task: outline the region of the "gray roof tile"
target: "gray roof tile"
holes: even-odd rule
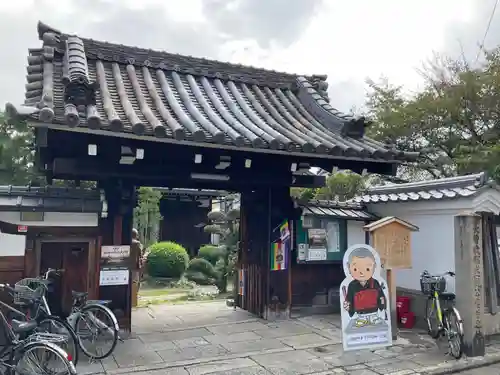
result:
[[[354,202],[342,202],[322,200],[312,200],[305,202],[297,201],[298,205],[303,209],[303,214],[343,219],[356,220],[362,221],[369,220],[377,220],[376,216],[366,211],[361,204]]]
[[[364,203],[405,202],[448,199],[454,199],[462,197],[470,197],[477,193],[482,187],[491,185],[491,181],[488,181],[485,173],[478,173],[469,175],[425,181],[381,186],[368,189],[365,194],[355,197],[351,202]]]
[[[43,123],[135,134],[139,136],[191,141],[201,143],[212,143],[299,152],[336,155],[349,158],[375,159],[384,161],[415,160],[417,153],[404,153],[364,137],[364,128],[370,123],[363,118],[356,118],[340,113],[324,100],[325,76],[307,77],[204,59],[114,44],[67,35],[40,22],[38,28],[39,37],[43,42],[43,48],[29,50],[25,106],[7,105],[11,114],[31,117]]]

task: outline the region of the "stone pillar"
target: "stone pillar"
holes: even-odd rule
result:
[[[455,268],[456,278],[455,282],[456,300],[456,307],[460,313],[463,320],[464,330],[464,351],[466,355],[470,357],[479,356],[484,356],[485,352],[485,344],[483,327],[484,309],[484,288],[483,265],[482,236],[481,216],[473,213],[465,213],[455,216]]]

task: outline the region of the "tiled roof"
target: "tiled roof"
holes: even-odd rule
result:
[[[91,40],[65,34],[39,22],[38,31],[43,47],[29,50],[26,100],[23,106],[8,104],[7,109],[11,115],[26,116],[48,126],[82,127],[91,132],[97,130],[132,134],[143,137],[182,140],[199,144],[212,143],[235,147],[270,149],[285,152],[299,152],[386,161],[415,160],[417,153],[404,153],[379,142],[364,137],[364,130],[368,123],[363,117],[355,118],[339,112],[328,103],[326,76],[301,76],[239,65]]]
[[[363,206],[361,204],[354,202],[341,202],[321,200],[311,200],[307,202],[297,202],[299,206],[303,209],[303,215],[310,215],[344,219],[365,221],[366,220],[377,220],[376,216],[364,210]]]
[[[3,211],[33,211],[56,212],[83,212],[100,213],[103,209],[103,203],[101,199],[101,194],[99,190],[91,190],[76,188],[66,188],[50,187],[46,188],[32,187],[6,186],[0,186],[0,209]]]
[[[473,196],[483,187],[491,185],[487,178],[485,173],[469,175],[418,182],[388,185],[368,189],[363,195],[354,198],[352,202],[365,203],[380,203],[403,202],[408,202],[430,200],[453,199]]]

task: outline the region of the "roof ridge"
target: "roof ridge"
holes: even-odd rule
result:
[[[280,71],[277,70],[236,63],[214,59],[208,59],[204,57],[169,52],[165,50],[147,48],[119,43],[113,42],[96,40],[92,38],[88,38],[75,34],[65,33],[46,24],[40,21],[39,20],[37,27],[38,34],[40,40],[43,40],[45,33],[53,33],[63,38],[72,37],[79,37],[83,42],[92,43],[96,45],[102,45],[118,47],[124,47],[132,49],[137,52],[149,52],[149,54],[158,54],[165,55],[165,57],[188,58],[197,63],[214,63],[223,65],[229,68],[244,68],[249,70],[249,73],[270,73],[282,76],[294,81],[299,76],[304,77],[308,80],[312,80],[321,77],[325,82],[327,78],[327,75],[314,74],[310,75]],[[102,56],[95,56],[101,60],[112,62],[121,62],[114,59],[109,59],[104,55]],[[165,69],[177,71],[182,70],[182,66],[179,66],[179,70],[175,69]],[[88,55],[92,56],[92,52],[87,51]],[[239,81],[233,77],[231,80]]]
[[[421,181],[398,184],[372,187],[367,190],[365,195],[371,195],[379,193],[404,192],[411,191],[418,189],[426,190],[443,188],[464,187],[473,185],[477,188],[483,186],[488,181],[485,172],[479,172],[481,173],[467,175],[450,177],[439,179]]]

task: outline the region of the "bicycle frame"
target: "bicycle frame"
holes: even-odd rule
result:
[[[439,297],[439,293],[436,291],[434,291],[434,294],[432,298],[433,299],[432,306],[433,310],[435,308],[437,313],[438,321],[438,322],[440,326],[439,328],[441,328],[444,326],[443,321],[443,314]]]

